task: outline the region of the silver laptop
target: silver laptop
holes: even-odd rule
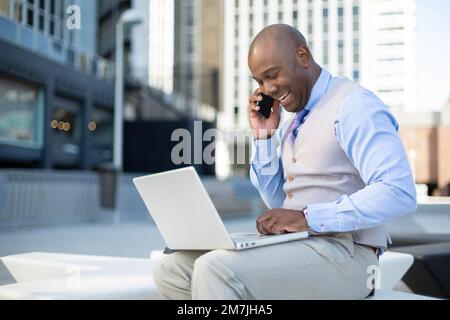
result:
[[[193,167],[185,168],[134,178],[133,181],[148,210],[167,245],[172,250],[207,250],[224,249],[239,250],[308,238],[308,232],[287,233],[279,235],[262,235],[258,233],[228,233],[217,211],[205,189],[197,173]]]

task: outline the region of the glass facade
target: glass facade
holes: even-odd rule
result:
[[[43,129],[42,125],[43,121],[44,101],[43,91],[36,87],[6,78],[0,77],[0,143],[24,147],[34,148],[38,149],[42,148],[43,142]]]
[[[96,42],[95,38],[96,30],[96,5],[94,1],[84,1],[79,3],[82,7],[82,13],[80,17],[80,29],[70,30],[66,27],[66,20],[73,15],[65,11],[74,1],[64,0],[0,0],[0,38],[14,42],[60,63],[66,64],[78,71],[103,80],[114,81],[114,64],[110,61],[96,55]],[[100,64],[101,68],[94,68]]]
[[[9,11],[9,0],[0,0],[0,14],[6,16],[8,15]]]

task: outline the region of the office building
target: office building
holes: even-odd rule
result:
[[[90,169],[101,163],[112,159],[113,105],[113,87],[114,67],[111,62],[96,55],[96,1],[20,0],[0,0],[0,7],[0,98],[0,167],[21,167],[57,169]]]
[[[375,92],[391,109],[401,111],[412,111],[416,110],[415,97],[415,0],[397,1],[383,0],[234,0],[224,2],[224,42],[223,51],[224,63],[223,112],[220,116],[219,123],[222,129],[232,129],[242,132],[248,129],[248,98],[257,86],[256,82],[252,79],[247,64],[248,49],[254,36],[267,25],[278,23],[289,24],[299,29],[305,37],[316,61],[335,75],[348,77]],[[238,166],[241,174],[245,174],[249,164],[245,166]],[[237,147],[249,149],[248,143]]]

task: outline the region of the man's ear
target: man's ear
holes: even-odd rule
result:
[[[309,49],[305,46],[299,46],[297,50],[297,58],[301,65],[305,68],[306,68],[309,66],[311,58],[311,55]]]

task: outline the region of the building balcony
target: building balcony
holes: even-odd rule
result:
[[[6,17],[0,16],[0,38],[30,50],[53,61],[66,65],[82,73],[107,82],[113,82],[114,78],[114,63],[95,54],[79,50],[73,46],[57,39],[50,38],[23,25],[10,20]]]

